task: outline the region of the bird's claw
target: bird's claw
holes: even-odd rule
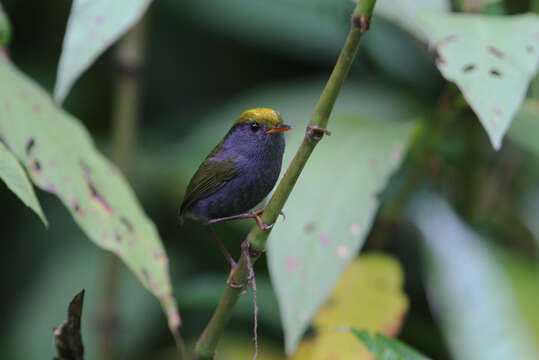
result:
[[[268,230],[272,228],[275,224],[275,222],[269,225],[264,223],[261,218],[260,215],[264,212],[264,208],[257,210],[252,213],[253,218],[256,220],[257,224],[261,230]],[[280,211],[280,215],[283,217],[283,221],[286,220],[286,216],[284,212]]]

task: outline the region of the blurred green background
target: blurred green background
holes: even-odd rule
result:
[[[180,226],[176,215],[188,180],[197,165],[245,107],[275,106],[300,132],[325,83],[348,30],[348,19],[354,3],[342,1],[293,2],[279,1],[256,2],[230,1],[226,7],[217,1],[163,0],[154,2],[148,13],[148,44],[142,72],[142,100],[133,175],[130,180],[147,214],[156,224],[169,255],[173,283],[184,325],[181,333],[192,343],[204,328],[223,291],[229,268],[203,227],[190,223]],[[537,243],[521,215],[523,200],[539,181],[539,160],[507,138],[501,151],[493,151],[483,128],[469,108],[447,117],[443,101],[460,97],[457,88],[443,80],[434,65],[434,54],[407,33],[382,18],[374,18],[375,30],[366,35],[344,92],[353,95],[357,84],[371,94],[373,111],[391,107],[397,93],[406,102],[425,109],[426,122],[444,117],[430,143],[428,156],[411,152],[380,197],[383,203],[363,250],[378,250],[394,255],[403,266],[410,307],[399,338],[436,360],[452,359],[427,301],[418,231],[407,219],[399,203],[401,190],[413,177],[412,189],[424,187],[438,190],[450,202],[460,217],[486,238],[521,296],[519,305],[537,313],[537,285]],[[83,287],[86,291],[83,334],[89,359],[101,358],[98,333],[101,327],[98,308],[108,259],[103,251],[87,240],[58,199],[38,189],[38,195],[51,226],[47,229],[4,185],[0,185],[2,239],[0,265],[4,279],[0,310],[0,359],[40,359],[53,357],[52,328],[64,319],[67,302]],[[14,64],[51,92],[71,1],[3,0],[3,5],[12,22],[13,34],[9,52]],[[116,358],[129,359],[172,358],[173,342],[158,303],[122,264],[119,294],[120,314],[115,327],[118,345]],[[102,152],[110,155],[112,102],[116,69],[110,49],[78,80],[63,106],[86,125]],[[282,353],[283,339],[276,301],[270,283],[264,256],[256,266],[259,294],[261,343],[263,351]],[[242,298],[226,334],[228,347],[252,349],[252,307],[250,295]],[[228,248],[237,256],[239,245],[251,223],[242,221],[216,227]],[[510,14],[530,9],[528,0],[505,1]],[[345,113],[355,104],[351,95],[335,108]],[[426,166],[415,177],[417,156]],[[537,314],[529,322],[538,331]],[[289,115],[281,109],[302,109]]]

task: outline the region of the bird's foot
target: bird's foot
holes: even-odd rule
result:
[[[307,136],[311,139],[315,141],[317,141],[321,140],[324,134],[330,136],[332,132],[325,128],[320,127],[316,125],[309,125],[306,132]]]
[[[266,230],[271,229],[274,225],[275,223],[268,225],[263,222],[260,215],[262,215],[265,209],[266,208],[262,208],[255,211],[251,212],[251,217],[253,217],[257,223],[257,224],[261,230]],[[283,217],[283,221],[286,220],[286,216],[285,216],[284,212],[280,211],[280,215]]]

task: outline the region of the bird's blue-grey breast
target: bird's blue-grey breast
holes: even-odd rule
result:
[[[285,145],[283,133],[264,134],[270,127],[266,125],[260,125],[260,129],[255,133],[251,128],[249,123],[239,123],[234,126],[223,140],[205,161],[230,162],[234,169],[234,175],[217,191],[206,197],[196,200],[186,208],[181,210],[188,216],[202,222],[212,219],[235,215],[250,210],[264,199],[275,185],[280,173]]]

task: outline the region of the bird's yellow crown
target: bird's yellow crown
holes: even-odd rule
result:
[[[280,113],[270,108],[255,108],[244,111],[234,123],[235,124],[245,123],[249,121],[253,121],[262,125],[266,125],[272,127],[276,127],[282,124],[282,118]]]

